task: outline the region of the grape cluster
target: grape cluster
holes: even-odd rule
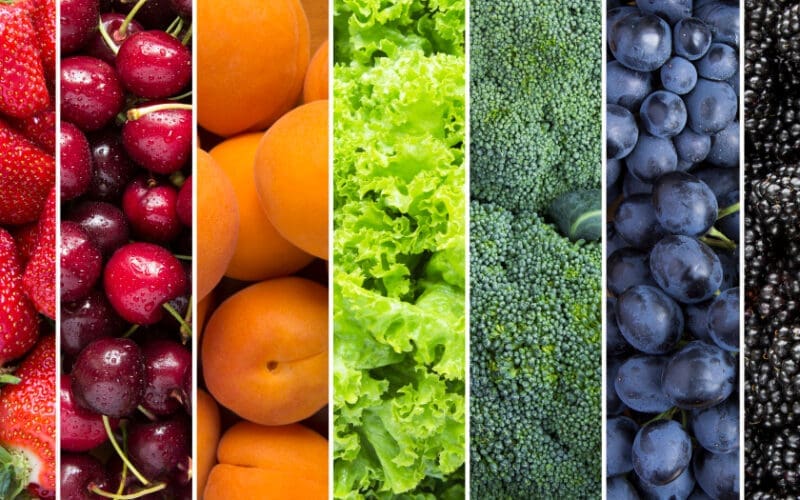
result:
[[[607,184],[609,207],[607,270],[607,485],[609,498],[739,498],[739,406],[738,389],[739,321],[739,197],[738,40],[739,3],[715,0],[688,2],[660,0],[613,7],[608,11],[607,120]],[[772,198],[782,199],[786,186],[777,181],[778,188],[763,186]],[[786,364],[794,360],[790,350],[774,354]],[[787,437],[783,450],[793,446]]]
[[[192,205],[191,168],[192,163],[191,54],[191,2],[168,1],[102,2],[95,0],[61,0],[61,214],[60,279],[62,372],[60,376],[61,444],[61,482],[59,490],[62,498],[191,498],[192,393],[191,314]]]
[[[745,256],[746,262],[745,293],[745,414],[745,487],[750,497],[760,500],[797,497],[800,493],[800,476],[797,459],[800,448],[800,373],[800,320],[797,315],[800,290],[800,167],[797,161],[800,144],[800,3],[793,0],[747,0],[745,67],[746,74],[745,103],[747,107],[745,175],[746,185]]]

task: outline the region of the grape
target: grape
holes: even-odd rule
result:
[[[688,117],[688,124],[696,133],[709,134],[718,132],[734,121],[738,109],[738,101],[734,90],[728,83],[699,78],[695,87],[686,97],[685,101]]]
[[[710,28],[702,21],[698,19],[687,17],[675,23],[673,30],[674,50],[676,54],[691,61],[701,58],[708,50],[712,42],[712,36]]]
[[[617,325],[615,309],[616,305],[616,299],[612,297],[608,297],[606,301],[606,323],[607,327],[606,344],[606,349],[609,356],[619,356],[627,353],[631,350],[631,346],[627,342],[621,334]]]
[[[636,485],[642,494],[642,498],[649,500],[669,500],[686,498],[692,492],[695,487],[696,483],[692,472],[692,468],[687,466],[679,476],[673,480],[663,485],[653,485],[637,477]]]
[[[662,84],[665,89],[680,95],[684,95],[692,90],[696,84],[698,76],[696,68],[691,62],[684,58],[675,56],[669,59],[660,69],[660,75]]]
[[[607,119],[607,130],[606,135],[607,153],[607,157],[611,159],[621,159],[628,155],[633,149],[637,143],[639,131],[633,114],[625,108],[621,106],[613,104],[608,104],[606,113]]]
[[[704,450],[698,450],[693,459],[693,469],[696,480],[706,494],[713,498],[723,500],[733,500],[739,498],[740,481],[738,455],[738,449],[727,453],[714,453]]]
[[[645,97],[651,93],[653,88],[651,73],[637,71],[627,68],[616,61],[611,61],[607,63],[606,77],[607,75],[608,89],[606,99],[608,104],[616,104],[624,107],[633,112],[638,112],[640,106]]]
[[[663,238],[653,247],[650,257],[650,269],[655,280],[661,288],[673,298],[684,303],[692,303],[701,302],[712,297],[721,285],[723,276],[722,266],[718,257],[707,245],[691,237],[680,235],[671,235]]]
[[[672,172],[661,177],[654,183],[653,196],[653,203],[657,220],[668,231],[674,234],[681,234],[689,236],[699,236],[705,234],[716,221],[718,209],[715,195],[707,185],[692,175],[681,172]]]
[[[607,259],[607,288],[615,295],[619,295],[632,286],[643,284],[657,286],[651,275],[648,262],[649,254],[645,252],[633,248],[627,247],[616,251]]]
[[[732,77],[736,72],[738,67],[738,57],[735,49],[729,45],[722,43],[712,43],[706,54],[697,61],[697,73],[701,77],[713,80],[725,81]]]
[[[624,361],[617,371],[614,387],[619,398],[627,406],[636,411],[644,413],[661,413],[671,408],[672,404],[662,390],[661,381],[668,358],[663,356],[635,355]]]
[[[622,363],[621,359],[615,358],[609,358],[607,364],[606,391],[606,412],[607,416],[613,416],[621,414],[627,408],[626,406],[619,397],[614,386],[618,371],[618,370]]]
[[[657,15],[665,19],[671,24],[692,14],[692,0],[661,0],[657,1],[649,0],[636,0],[637,7],[644,13]]]
[[[708,316],[707,312],[712,300],[708,300],[703,302],[691,304],[685,304],[683,310],[686,330],[693,335],[695,339],[704,341],[711,343],[712,341],[708,332]]]
[[[639,500],[639,496],[633,486],[622,476],[615,477],[607,478],[607,500]]]
[[[652,194],[653,184],[641,181],[633,175],[625,175],[622,185],[624,198],[637,194]]]
[[[666,395],[675,406],[684,409],[699,409],[708,408],[720,403],[730,396],[736,384],[736,363],[729,353],[716,346],[700,341],[691,341],[672,356],[664,368],[662,379],[662,386]]]
[[[675,136],[682,131],[686,124],[687,118],[687,111],[683,100],[677,94],[664,90],[658,90],[647,96],[640,107],[640,119],[647,131],[655,137],[668,138]]]
[[[656,137],[644,131],[640,131],[637,143],[633,150],[625,159],[628,170],[640,180],[647,182],[654,182],[660,175],[677,170],[677,153],[671,140],[667,138]]]
[[[621,18],[609,28],[609,47],[616,60],[628,68],[639,71],[652,71],[665,64],[671,53],[672,38],[669,25],[662,19],[655,15],[640,15],[636,13],[631,13]]]
[[[659,419],[644,425],[637,433],[633,444],[632,455],[633,467],[638,477],[650,484],[657,485],[664,485],[678,478],[690,463],[692,454],[691,439],[680,424],[673,420]]]
[[[739,432],[739,412],[738,401],[735,395],[724,402],[706,409],[691,411],[689,421],[693,432],[696,439],[701,446],[712,453],[726,453],[736,450],[739,446],[738,438]]]
[[[619,160],[613,159],[608,159],[606,166],[606,181],[609,186],[616,183],[620,176],[621,170],[621,164]],[[638,136],[638,128],[637,130],[637,138]]]
[[[679,340],[683,331],[683,315],[679,306],[666,294],[657,287],[645,285],[638,285],[628,289],[617,298],[616,314],[619,327],[622,334],[631,346],[642,352],[652,354],[663,354],[671,350]]]
[[[663,237],[667,234],[663,227],[658,223],[655,212],[651,202],[651,196],[643,194],[637,194],[625,198],[619,205],[614,221],[615,229],[624,240],[634,247],[642,249],[650,248]]]
[[[607,476],[613,476],[627,473],[633,470],[633,465],[631,457],[632,445],[639,427],[632,419],[623,416],[609,419],[607,423],[606,435],[607,437]]]
[[[707,317],[707,327],[710,337],[716,345],[725,350],[734,352],[739,350],[739,287],[734,287],[726,290],[716,297],[708,308]]]
[[[693,131],[689,128],[684,128],[684,130],[673,138],[673,143],[676,149],[679,159],[683,159],[690,162],[697,163],[705,160],[711,148],[711,138],[709,135],[699,134]]]
[[[711,147],[707,159],[710,164],[721,167],[736,167],[739,163],[739,141],[740,127],[738,121],[732,121],[716,134],[711,137]]]

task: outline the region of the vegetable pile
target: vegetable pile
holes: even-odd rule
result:
[[[353,499],[402,495],[417,498],[464,498],[465,429],[465,197],[464,136],[465,114],[464,1],[430,3],[416,0],[388,8],[380,2],[341,0],[335,1],[334,132],[334,497]]]
[[[329,134],[327,0],[234,0],[230,1],[200,0],[197,6],[197,30],[208,35],[198,45],[198,110],[199,138],[205,150],[198,150],[197,183],[198,319],[201,344],[198,389],[198,498],[208,500],[242,500],[256,498],[295,498],[319,500],[330,498],[328,441],[329,349],[327,266],[329,229],[328,190]]]
[[[471,495],[476,498],[590,498],[600,492],[601,297],[600,194],[601,136],[600,1],[510,1],[499,5],[491,0],[471,1],[471,210],[470,214],[471,360]]]
[[[608,200],[609,208],[607,275],[607,458],[606,479],[609,498],[685,498],[689,497],[738,498],[740,493],[738,368],[739,344],[739,150],[738,87],[739,11],[737,2],[712,0],[683,3],[663,0],[612,6],[608,12],[607,115]]]
[[[61,498],[173,498],[191,495],[192,487],[192,261],[192,54],[192,2],[60,0],[61,45],[60,202],[60,352],[61,356],[60,395]]]

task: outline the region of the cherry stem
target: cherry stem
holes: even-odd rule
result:
[[[179,259],[180,260],[192,261],[192,256],[179,254],[173,254],[175,258]]]
[[[101,18],[98,25],[98,29],[102,38],[111,51],[116,55],[117,55],[119,51],[119,47],[114,41],[108,32]]]
[[[723,209],[718,212],[717,220],[719,220],[740,210],[740,204],[741,203],[737,202]]]
[[[172,35],[172,31],[176,28],[175,27],[181,24],[182,19],[180,16],[176,16],[176,17],[166,29],[165,32]]]
[[[183,94],[176,96],[168,98],[168,100],[177,101],[190,97],[191,97],[192,93],[191,89]]]
[[[149,486],[151,484],[133,465],[118,444],[110,425],[110,421],[107,415],[102,415],[103,424],[110,441],[113,447],[124,464],[128,466],[133,475],[145,486]],[[114,498],[113,496],[108,498]],[[137,496],[132,498],[138,498]]]
[[[177,25],[173,31],[169,33],[172,36],[176,38],[180,34],[184,27],[184,21],[179,15]]]
[[[181,331],[185,329],[190,332],[191,331],[191,327],[177,311],[168,303],[165,303],[161,306],[170,313],[169,314],[173,316],[178,322],[181,326]]]
[[[192,36],[192,25],[190,25],[181,41],[182,45],[186,45],[188,43]]]
[[[130,23],[139,10],[143,7],[147,0],[138,0],[138,1],[131,10],[123,21],[119,28],[118,27],[118,32],[123,34],[127,33],[127,30]]]
[[[179,170],[170,175],[170,182],[177,188],[182,187],[186,180],[186,176]]]
[[[150,113],[159,111],[177,109],[192,110],[192,104],[172,103],[164,103],[138,108],[133,108],[127,111],[127,120],[136,120]]]
[[[128,471],[127,464],[123,462],[121,474],[121,478],[120,483],[117,490],[117,495],[122,495],[127,481],[127,475]],[[127,456],[128,451],[127,444],[127,433],[126,426],[123,422],[120,427],[121,429],[123,441],[123,449]]]
[[[140,325],[137,324],[133,324],[122,336],[122,338],[127,338],[137,331]]]
[[[167,484],[162,482],[155,485],[149,488],[143,489],[133,493],[124,495],[111,493],[105,491],[101,489],[96,485],[92,484],[89,489],[95,494],[105,498],[117,500],[134,500],[162,490],[166,488]]]
[[[157,417],[151,412],[145,408],[141,405],[139,405],[137,409],[151,421],[156,421]]]
[[[187,312],[184,320],[185,324],[191,325],[192,317],[192,298],[193,297],[189,296]],[[180,331],[182,339],[182,343],[185,345],[192,337],[192,333],[191,328],[186,329],[186,330],[182,327]]]

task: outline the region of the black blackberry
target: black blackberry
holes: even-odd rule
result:
[[[758,215],[762,231],[766,231],[767,236],[773,238],[782,235],[791,240],[800,237],[800,168],[796,165],[783,165],[772,172],[768,172],[763,178],[753,181],[749,196],[751,204]],[[798,111],[800,116],[800,102],[798,102]]]

